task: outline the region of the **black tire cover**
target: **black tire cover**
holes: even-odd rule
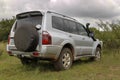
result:
[[[39,36],[37,31],[35,27],[35,26],[32,25],[32,24],[24,22],[25,23],[22,23],[18,25],[17,26],[17,30],[16,28],[14,39],[15,45],[17,49],[17,50],[26,52],[30,52],[35,51],[36,48],[38,44],[39,38]]]

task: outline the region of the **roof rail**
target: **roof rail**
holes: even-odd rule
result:
[[[47,11],[47,13],[52,13],[60,15],[64,17],[66,17],[74,20],[77,21],[77,20],[68,16],[58,13],[50,11]]]

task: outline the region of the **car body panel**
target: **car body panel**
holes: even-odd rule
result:
[[[36,50],[39,54],[38,58],[42,59],[43,58],[49,58],[53,60],[57,60],[59,58],[62,48],[63,50],[64,45],[69,44],[71,44],[74,50],[73,54],[74,60],[76,60],[80,58],[82,56],[95,56],[95,51],[98,45],[101,45],[102,47],[102,42],[97,39],[95,42],[91,37],[90,37],[87,35],[80,35],[67,32],[57,29],[56,29],[52,27],[52,16],[55,16],[60,17],[64,19],[69,20],[74,22],[79,23],[78,21],[72,18],[59,14],[52,12],[47,11],[45,12],[41,12],[43,15],[42,22],[41,26],[42,26],[40,30],[38,30],[39,36],[39,43],[36,49]],[[35,53],[33,52],[24,52],[18,51],[14,44],[14,36],[15,32],[14,29],[17,21],[16,19],[15,23],[14,23],[9,36],[10,38],[10,42],[11,43],[7,44],[7,51],[11,51],[12,53],[12,55],[16,56],[20,55],[28,57],[28,56],[32,58],[33,57],[34,57],[32,53]],[[42,45],[42,32],[45,31],[46,31],[51,35],[52,39],[52,44],[50,45]]]

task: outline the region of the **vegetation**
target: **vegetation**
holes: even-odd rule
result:
[[[0,41],[7,40],[10,30],[15,20],[15,18],[11,19],[2,19],[0,22]]]
[[[54,68],[52,64],[48,62],[39,61],[39,65],[35,66],[37,67],[23,66],[20,62],[18,58],[8,56],[5,49],[6,43],[2,42],[1,44],[0,42],[0,47],[2,50],[3,54],[4,55],[0,56],[0,80],[118,80],[120,79],[119,74],[120,76],[120,50],[116,49],[110,50],[112,51],[107,50],[103,50],[103,53],[101,61],[97,62],[93,61],[93,62],[86,59],[79,60],[74,62],[72,68],[71,68],[68,70],[58,72],[54,70]]]
[[[95,28],[91,28],[91,30],[95,33],[95,37],[103,41],[104,45],[104,48],[115,49],[116,49],[120,48],[120,21],[112,22],[112,23],[100,21],[101,22],[97,23],[99,28],[103,30],[102,31],[98,30]]]
[[[104,22],[100,20],[100,21],[101,22],[97,23],[98,27],[99,28],[103,31],[98,30],[95,28],[91,28],[91,30],[95,33],[95,37],[103,41],[104,43],[104,47],[107,48],[120,48],[120,43],[119,45],[120,41],[120,35],[119,37],[120,31],[120,21],[119,20],[111,23],[109,22]],[[0,41],[4,41],[7,40],[10,30],[15,20],[14,16],[13,19],[2,19],[0,22]]]
[[[93,62],[87,59],[82,59],[74,62],[72,68],[68,70],[59,72],[55,71],[53,65],[50,63],[45,61],[41,61],[40,60],[39,65],[35,66],[37,67],[23,66],[17,58],[8,56],[7,52],[6,51],[6,44],[7,37],[14,21],[16,19],[12,18],[14,19],[8,19],[0,21],[0,42],[1,40],[0,44],[0,80],[39,80],[37,79],[44,80],[118,80],[120,79],[119,75],[120,75],[120,38],[120,21],[118,21],[114,23],[105,22],[101,21],[98,24],[97,22],[98,26],[103,30],[100,31],[95,28],[91,28],[91,30],[95,33],[95,37],[103,41],[104,43],[102,54],[102,58],[101,61],[97,62]]]

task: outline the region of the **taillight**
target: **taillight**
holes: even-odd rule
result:
[[[10,35],[8,35],[8,45],[10,42]]]
[[[47,45],[52,44],[52,40],[50,35],[47,31],[43,31],[42,34],[42,43],[43,45]]]

